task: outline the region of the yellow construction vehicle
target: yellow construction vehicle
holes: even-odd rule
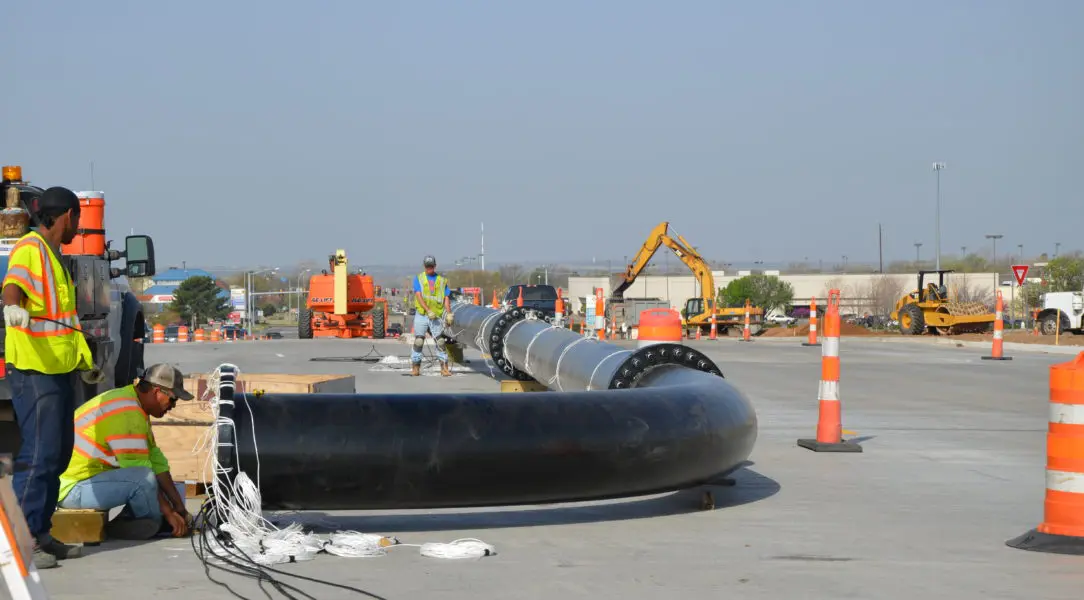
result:
[[[687,299],[685,306],[685,326],[687,335],[700,329],[702,334],[710,333],[712,310],[714,306],[717,331],[721,334],[728,330],[735,335],[740,334],[744,326],[745,307],[715,307],[717,292],[711,268],[699,253],[679,234],[669,235],[669,222],[661,222],[651,232],[642,247],[627,266],[621,282],[612,292],[611,302],[621,302],[625,291],[643,270],[660,246],[666,245],[691,270],[700,290],[700,297]],[[758,332],[764,317],[764,308],[755,306],[750,309],[750,326],[753,333]]]
[[[945,282],[945,274],[954,270],[931,270],[918,272],[918,284],[916,289],[900,298],[890,316],[893,319],[898,320],[901,334],[906,335],[920,335],[926,332],[933,334],[948,335],[964,333],[979,333],[987,331],[992,327],[996,316],[985,304],[978,302],[960,302],[950,299]],[[924,286],[925,275],[939,275],[937,283],[932,281]]]

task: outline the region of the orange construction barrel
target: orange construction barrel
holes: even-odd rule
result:
[[[639,318],[638,331],[638,347],[643,347],[659,343],[682,343],[682,333],[681,316],[679,312],[673,309],[661,308],[653,308],[642,311]]]
[[[189,342],[189,330],[187,326],[181,326],[178,328],[177,341],[180,343],[185,343]]]
[[[104,193],[99,191],[84,191],[76,193],[80,204],[80,216],[76,236],[70,244],[62,245],[63,253],[69,255],[83,255],[104,256],[106,249],[106,240],[104,224]]]
[[[194,342],[205,342],[205,331],[201,328],[197,328],[194,333]]]
[[[157,344],[161,343],[165,343],[165,328],[162,324],[157,324],[153,326],[153,343]]]
[[[220,331],[217,329],[212,329],[209,334],[211,342],[216,342],[220,341]]]

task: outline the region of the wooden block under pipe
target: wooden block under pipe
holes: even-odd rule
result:
[[[105,540],[105,527],[107,520],[107,512],[89,509],[64,509],[58,508],[53,514],[51,532],[52,536],[63,543],[97,543]]]
[[[536,381],[501,380],[501,392],[537,392],[548,391],[548,388]]]

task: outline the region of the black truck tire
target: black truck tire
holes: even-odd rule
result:
[[[299,309],[298,335],[300,339],[313,339],[312,311],[309,307],[304,306]]]
[[[373,330],[373,339],[384,339],[386,333],[385,329],[387,316],[383,305],[379,305],[372,310]]]
[[[119,387],[131,384],[144,368],[144,355],[145,321],[141,305],[134,295],[126,293],[122,302],[122,320],[120,336],[120,346],[114,373],[113,387]]]

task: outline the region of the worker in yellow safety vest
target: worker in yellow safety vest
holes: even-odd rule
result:
[[[417,276],[413,283],[415,313],[413,327],[414,338],[411,355],[412,375],[418,377],[421,373],[422,352],[427,332],[432,336],[436,345],[437,357],[440,362],[442,376],[450,376],[446,346],[446,339],[443,335],[444,326],[453,324],[450,300],[450,289],[444,276],[436,274],[436,258],[428,254],[423,260],[424,271]]]
[[[161,533],[170,533],[175,537],[186,536],[190,525],[190,516],[185,507],[183,497],[170,473],[168,460],[156,444],[149,417],[161,418],[173,408],[178,400],[191,400],[194,396],[184,389],[182,372],[169,364],[154,364],[135,383],[100,394],[79,407],[75,414],[74,433],[74,452],[67,468],[60,477],[60,507],[68,509],[91,509],[107,511],[123,506],[124,510],[106,525],[107,536],[114,539],[141,540],[151,538]]]
[[[7,271],[0,285],[6,334],[4,343],[7,379],[10,383],[16,420],[21,434],[21,444],[14,463],[13,487],[34,539],[34,565],[40,569],[56,567],[58,559],[79,557],[80,547],[61,543],[50,536],[51,521],[58,499],[59,477],[71,457],[75,401],[73,373],[82,369],[85,381],[99,381],[102,374],[88,375],[93,366],[92,354],[81,330],[76,310],[76,290],[68,271],[61,262],[61,245],[74,241],[80,216],[79,200],[72,191],[62,187],[52,187],[27,202],[39,228],[20,237],[9,255]]]

